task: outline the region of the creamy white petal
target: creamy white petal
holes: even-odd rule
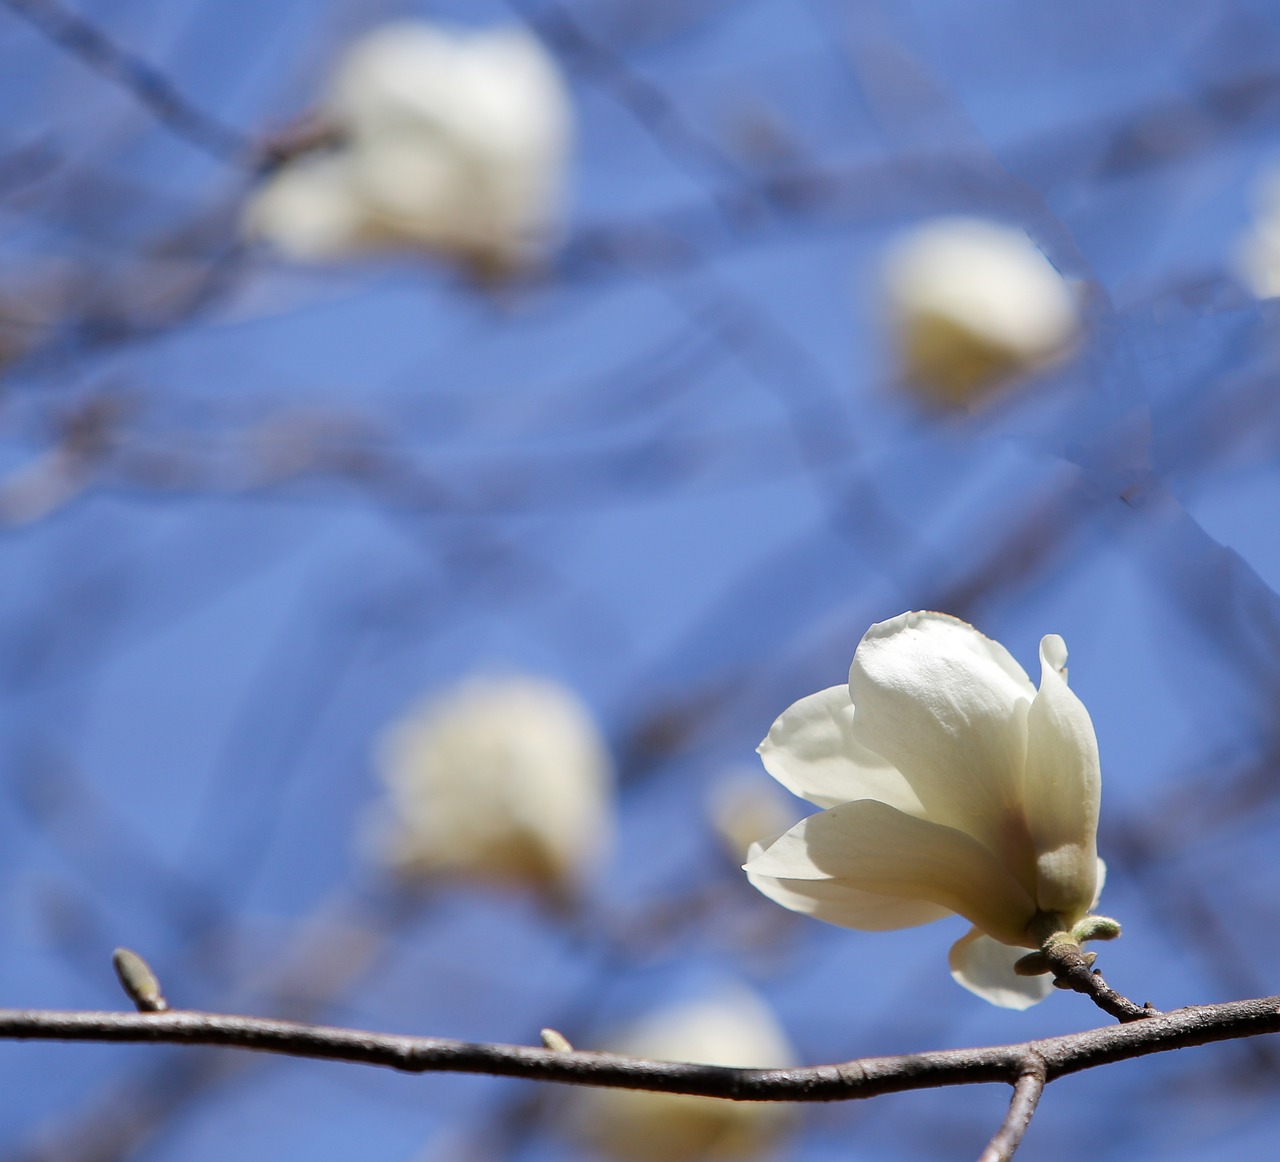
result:
[[[924,925],[952,914],[951,909],[927,901],[860,891],[838,880],[820,879],[781,879],[747,871],[748,880],[763,894],[788,909],[840,926],[865,931],[884,931]]]
[[[1065,674],[1066,648],[1059,635],[1048,635],[1041,641],[1042,684],[1029,712],[1024,794],[1026,822],[1037,854],[1036,898],[1042,910],[1059,912],[1072,921],[1086,914],[1097,894],[1096,834],[1100,796],[1100,770],[1096,736],[1087,710],[1068,686]]]
[[[1013,965],[1028,953],[1027,949],[1002,944],[974,928],[952,946],[949,957],[952,978],[962,986],[991,1003],[1001,1007],[1023,1010],[1040,1001],[1054,988],[1052,974],[1027,977],[1016,974]]]
[[[1036,689],[1006,650],[960,619],[937,613],[916,611],[870,627],[857,649],[850,671],[850,692],[855,708],[854,737],[899,770],[921,801],[927,817],[974,835],[1000,857],[1030,889],[1034,886],[1034,856],[1023,824],[1021,805],[1022,773],[1026,745],[1025,716]]]
[[[1036,910],[1029,893],[989,850],[961,831],[909,815],[878,801],[866,800],[839,805],[801,821],[746,866],[749,874],[777,880],[831,880],[856,891],[926,901],[960,914],[985,931],[1011,944],[1025,940],[1025,927]]]
[[[1099,902],[1105,886],[1107,871],[1107,865],[1100,857],[1097,861],[1096,880],[1096,886],[1094,898],[1090,905],[1090,911],[1095,910]]]
[[[883,758],[858,743],[853,734],[854,711],[847,684],[819,691],[794,703],[774,723],[758,750],[767,771],[787,789],[823,808],[860,799],[877,799],[912,814],[923,814],[920,801],[901,774]]]

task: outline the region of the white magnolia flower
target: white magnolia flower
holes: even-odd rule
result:
[[[898,240],[889,250],[882,270],[888,309],[908,381],[943,403],[965,403],[1012,376],[1048,365],[1068,348],[1081,326],[1077,303],[1070,286],[1023,230],[979,219],[956,217],[930,220]]]
[[[787,788],[826,810],[805,819],[757,852],[745,868],[755,887],[786,907],[856,930],[884,930],[920,925],[957,912],[974,926],[951,950],[950,967],[958,983],[999,1006],[1023,1009],[1048,995],[1052,977],[1016,975],[1013,964],[1039,946],[1045,924],[1068,931],[1088,915],[1101,888],[1102,868],[1095,851],[1101,780],[1096,740],[1088,712],[1067,686],[1065,643],[1055,634],[1040,640],[1041,680],[1038,691],[1005,648],[956,617],[916,611],[872,626],[857,647],[847,682],[794,703],[775,723],[759,749],[766,769]]]
[[[328,150],[303,152],[282,165],[253,197],[245,213],[246,230],[302,260],[327,259],[375,248],[417,247],[460,258],[483,270],[502,271],[525,265],[539,255],[556,230],[572,126],[570,102],[554,62],[535,39],[515,27],[484,31],[448,30],[419,21],[383,26],[354,43],[345,54],[331,85],[323,116],[341,138]]]
[[[1236,245],[1235,267],[1249,288],[1260,299],[1271,298],[1280,295],[1280,171],[1272,171],[1259,182],[1254,192],[1254,217],[1252,225]]]
[[[588,1139],[603,1155],[618,1162],[695,1162],[717,1159],[745,1162],[768,1155],[792,1121],[792,1112],[779,1103],[747,1103],[680,1095],[594,1088],[583,1092],[576,1103],[575,1117],[579,1135]],[[656,1011],[611,1043],[612,1051],[643,1058],[742,1067],[786,1067],[795,1063],[794,1053],[771,1011],[758,996],[738,984],[713,1000],[696,1001]]]
[[[597,863],[608,843],[611,829],[611,762],[606,746],[587,709],[570,691],[551,681],[526,677],[473,679],[444,694],[426,701],[385,733],[377,756],[389,797],[391,823],[376,830],[373,842],[379,854],[407,877],[449,875],[501,882],[528,883],[552,893],[574,888]]]

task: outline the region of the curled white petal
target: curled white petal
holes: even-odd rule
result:
[[[1025,1009],[1045,998],[1053,989],[1052,975],[1020,976],[1014,970],[1014,964],[1028,953],[1026,949],[1002,944],[975,928],[952,946],[949,957],[952,978],[965,988],[997,1006],[1020,1010]]]
[[[853,735],[861,745],[882,756],[902,774],[922,804],[926,818],[963,830],[997,854],[1031,890],[1034,885],[1034,858],[1021,816],[1022,769],[1026,750],[1026,713],[1036,692],[1026,675],[1004,648],[959,619],[934,612],[909,613],[871,627],[857,648],[848,679],[855,710]]]
[[[823,808],[861,798],[877,799],[913,814],[923,813],[920,801],[900,772],[880,756],[859,743],[854,734],[854,709],[847,684],[827,689],[797,701],[776,720],[758,750],[766,770],[788,790]]]
[[[864,800],[843,804],[802,820],[747,865],[748,875],[786,882],[787,891],[797,892],[795,881],[820,881],[866,893],[928,903],[962,915],[996,937],[1010,944],[1026,942],[1026,926],[1036,911],[1034,900],[1022,885],[987,848],[962,831],[908,815],[880,802]]]
[[[910,899],[858,890],[839,880],[779,878],[758,873],[747,867],[748,881],[767,897],[789,909],[839,926],[866,931],[887,931],[927,924],[951,914],[951,909],[926,900]]]
[[[1101,783],[1097,743],[1090,717],[1077,696],[1069,689],[1065,675],[1066,649],[1061,637],[1049,634],[1041,642],[1042,680],[1029,712],[1024,797],[1027,824],[1036,853],[1036,899],[1042,910],[1062,913],[1070,922],[1085,915],[1098,892],[1096,839]]]

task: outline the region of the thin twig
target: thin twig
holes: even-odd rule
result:
[[[737,162],[691,122],[679,105],[662,87],[634,69],[623,54],[589,32],[569,9],[557,3],[536,3],[531,0],[514,0],[513,7],[539,36],[555,47],[585,78],[613,96],[648,131],[660,149],[694,176],[711,176],[720,181],[727,180],[741,189],[748,176]],[[759,212],[761,199],[753,188],[746,197],[721,199],[718,193],[712,192],[718,208],[732,224]]]
[[[187,1011],[147,1013],[0,1010],[0,1039],[219,1045],[305,1058],[377,1065],[412,1073],[439,1072],[473,1073],[754,1101],[828,1101],[866,1098],[886,1093],[986,1082],[1017,1083],[1033,1054],[1044,1060],[1046,1081],[1094,1067],[1170,1050],[1280,1031],[1280,995],[1256,999],[1185,1008],[1135,1021],[1058,1037],[1018,1044],[860,1059],[838,1064],[782,1069],[747,1069],[656,1061],[588,1051],[563,1052],[527,1046],[405,1036],[250,1017]]]
[[[1009,1162],[1019,1146],[1034,1113],[1047,1082],[1045,1061],[1038,1054],[1029,1053],[1022,1073],[1014,1084],[1013,1093],[1007,1113],[1000,1127],[980,1156],[978,1162]]]
[[[1102,1010],[1122,1022],[1131,1022],[1159,1015],[1159,1011],[1149,1004],[1139,1005],[1109,986],[1099,971],[1092,968],[1092,959],[1075,944],[1063,943],[1045,947],[1043,954],[1052,966],[1057,986],[1086,995]]]

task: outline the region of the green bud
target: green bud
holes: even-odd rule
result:
[[[1072,934],[1077,942],[1081,943],[1091,940],[1111,940],[1121,935],[1121,925],[1115,920],[1105,916],[1090,915],[1078,922],[1072,930]]]
[[[168,1004],[163,996],[158,980],[148,964],[141,956],[129,949],[121,947],[114,951],[113,964],[121,986],[140,1012],[161,1012],[168,1009]]]
[[[1033,976],[1042,975],[1052,971],[1048,960],[1042,953],[1034,952],[1019,959],[1014,965],[1014,970],[1017,975],[1024,976]]]

